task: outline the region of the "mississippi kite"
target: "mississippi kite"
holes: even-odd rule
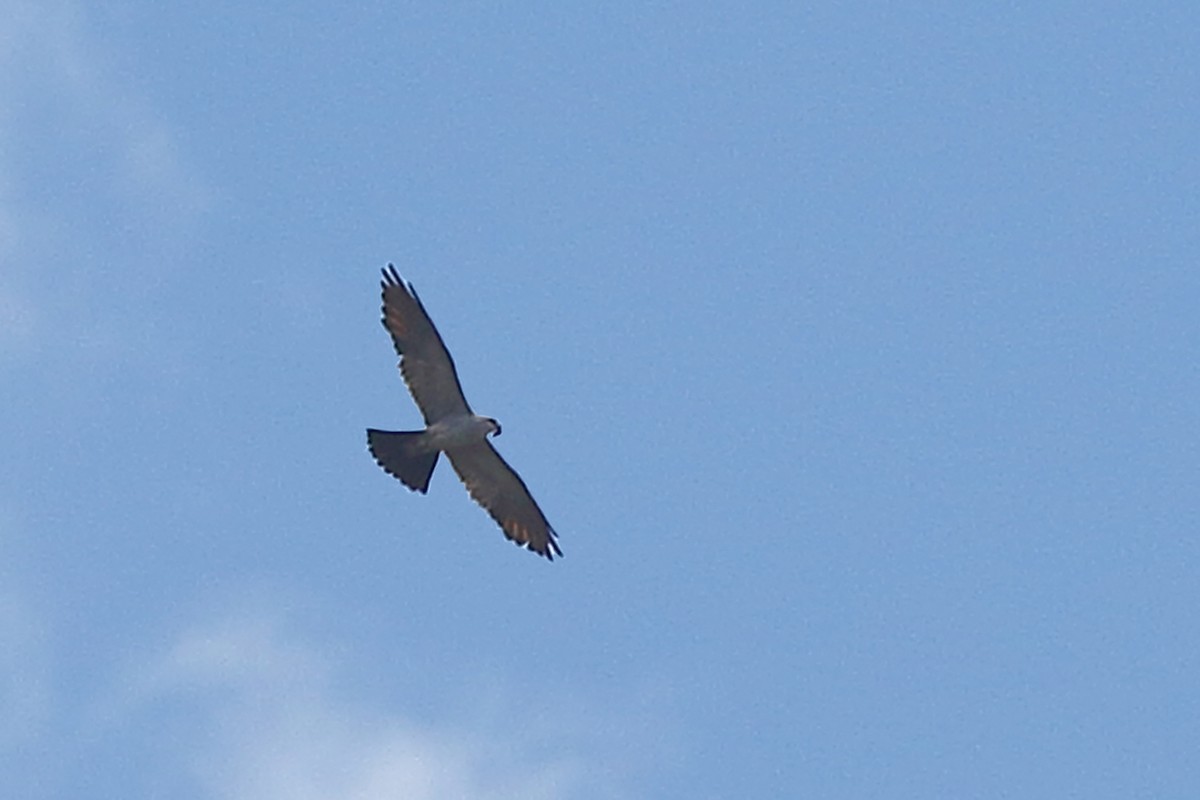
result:
[[[501,457],[486,437],[501,434],[501,427],[495,419],[474,414],[465,399],[452,358],[411,284],[403,281],[390,263],[382,277],[383,325],[388,330],[400,359],[399,370],[427,424],[424,431],[398,432],[367,429],[369,450],[379,466],[412,490],[425,494],[440,452],[444,452],[472,498],[490,514],[510,540],[551,560],[562,553],[556,541],[557,535],[517,474]]]

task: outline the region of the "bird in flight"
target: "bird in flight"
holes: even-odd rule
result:
[[[397,432],[367,429],[369,451],[381,468],[412,490],[425,494],[440,453],[444,452],[472,498],[490,514],[511,541],[551,560],[562,553],[556,540],[556,534],[518,474],[502,459],[487,437],[501,434],[501,425],[494,419],[474,414],[465,399],[452,358],[411,283],[404,283],[391,263],[382,273],[382,323],[390,334],[399,357],[400,372],[427,425],[424,431]]]

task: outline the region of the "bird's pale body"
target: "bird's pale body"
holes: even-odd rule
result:
[[[500,426],[494,419],[477,415],[456,415],[439,420],[427,426],[424,446],[430,450],[448,451],[460,447],[478,444],[484,441],[489,434],[500,434]]]

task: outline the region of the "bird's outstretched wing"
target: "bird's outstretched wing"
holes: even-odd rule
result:
[[[557,535],[532,497],[523,481],[487,441],[469,446],[457,448],[445,452],[472,498],[486,510],[500,526],[509,539],[551,560],[563,554],[556,541]]]
[[[411,285],[402,281],[392,264],[383,270],[382,291],[382,323],[391,336],[397,353],[400,357],[400,371],[428,426],[449,416],[471,413],[462,391],[453,361],[440,336]]]

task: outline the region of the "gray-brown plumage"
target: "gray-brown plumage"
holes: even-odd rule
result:
[[[444,452],[473,499],[489,513],[510,540],[550,559],[561,553],[555,533],[521,479],[492,446],[486,437],[502,433],[498,421],[474,414],[465,399],[452,358],[411,284],[403,282],[391,263],[383,272],[383,326],[388,330],[400,359],[400,372],[426,422],[425,431],[397,432],[367,429],[369,449],[379,465],[410,489],[425,494],[440,452]]]

